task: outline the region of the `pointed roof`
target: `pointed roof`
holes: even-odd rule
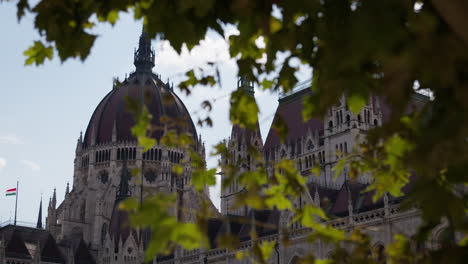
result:
[[[43,228],[42,225],[42,195],[41,197],[39,210],[37,223],[36,228]]]
[[[19,230],[15,229],[14,229],[6,245],[5,254],[7,258],[28,259],[28,260],[32,259],[32,257],[26,247]]]
[[[304,89],[287,97],[281,98],[273,120],[273,125],[280,119],[285,123],[288,130],[286,142],[288,142],[302,138],[307,136],[310,132],[314,133],[323,131],[324,125],[322,120],[314,118],[304,121],[302,117],[302,113],[304,101],[307,96],[311,92],[310,89]],[[270,149],[280,144],[280,138],[272,124],[265,141],[264,149]]]
[[[46,239],[42,242],[41,261],[55,263],[66,263],[64,258],[61,252],[51,234],[49,233]]]
[[[81,239],[75,251],[74,258],[74,263],[77,264],[92,264],[96,263],[94,259],[94,258],[90,252],[83,239]]]

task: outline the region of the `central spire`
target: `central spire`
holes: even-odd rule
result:
[[[134,64],[136,68],[136,72],[151,72],[153,67],[155,66],[155,52],[152,48],[151,45],[151,41],[143,26],[141,35],[139,39],[139,44],[138,48],[134,53]]]

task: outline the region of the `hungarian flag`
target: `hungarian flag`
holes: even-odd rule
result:
[[[17,194],[17,189],[15,188],[11,188],[13,189],[8,189],[6,192],[6,196],[13,196]]]

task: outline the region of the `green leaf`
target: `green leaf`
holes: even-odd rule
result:
[[[53,48],[50,46],[46,46],[40,41],[35,41],[33,46],[30,47],[25,51],[23,53],[27,58],[26,57],[25,65],[30,65],[34,63],[36,64],[36,66],[43,64],[46,58],[50,60],[52,59],[53,55]]]
[[[350,110],[356,115],[358,114],[365,105],[366,104],[366,100],[363,96],[355,94],[353,94],[347,97],[347,103]]]
[[[215,178],[216,173],[216,169],[214,168],[204,171],[206,170],[197,170],[193,171],[192,176],[192,182],[195,187],[197,191],[202,191],[205,187],[206,186],[214,186],[216,183],[216,176]]]
[[[338,178],[338,177],[341,173],[346,165],[347,161],[345,158],[342,158],[336,163],[332,170],[334,171],[334,179]]]
[[[240,89],[233,92],[232,91],[230,103],[231,105],[229,117],[233,124],[238,124],[242,127],[245,127],[253,130],[257,130],[258,116],[259,109],[254,97],[250,95],[242,89]]]

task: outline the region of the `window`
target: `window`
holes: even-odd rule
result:
[[[108,172],[105,170],[101,171],[100,170],[99,176],[100,177],[98,177],[102,184],[108,183],[107,182],[109,178]]]

